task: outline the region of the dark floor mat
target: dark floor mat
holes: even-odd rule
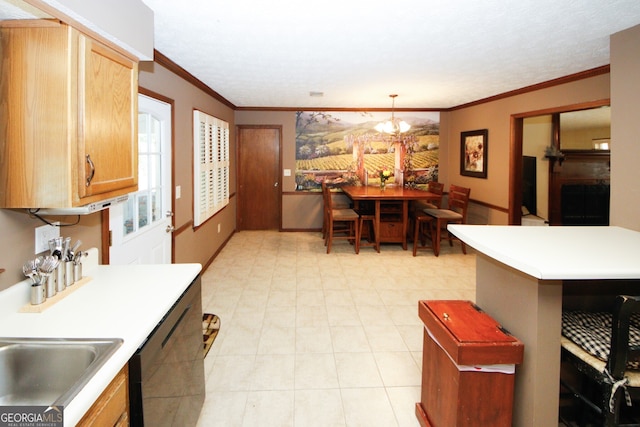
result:
[[[207,313],[203,313],[203,319],[202,323],[203,333],[204,357],[205,355],[205,358],[210,349],[218,334],[220,326],[220,320],[218,316],[214,314]]]

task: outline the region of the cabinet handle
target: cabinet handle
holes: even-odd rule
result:
[[[91,185],[90,184],[94,176],[95,172],[95,168],[94,164],[90,158],[90,156],[88,153],[86,156],[86,160],[89,165],[90,169],[90,171],[89,175],[86,180],[86,185],[87,187]]]
[[[180,316],[170,330],[162,342],[162,348],[164,348],[169,340],[191,308],[192,306],[190,303],[184,310]]]

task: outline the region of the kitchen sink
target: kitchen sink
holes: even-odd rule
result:
[[[29,405],[66,406],[89,381],[122,343],[122,339],[59,339],[37,338],[0,338],[0,406],[11,405],[22,406]]]

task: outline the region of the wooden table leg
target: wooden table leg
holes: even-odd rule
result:
[[[403,217],[402,226],[402,244],[403,250],[407,250],[407,242],[408,220],[408,210],[409,200],[403,200],[403,208],[402,219]]]
[[[380,252],[380,218],[381,202],[378,198],[375,201],[375,215],[374,228],[376,248],[377,252]]]
[[[441,231],[441,225],[438,219],[436,218],[431,222],[435,223],[435,237],[433,231],[432,234],[432,241],[434,253],[435,257],[439,256],[440,247]]]

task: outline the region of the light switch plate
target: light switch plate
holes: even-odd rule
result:
[[[291,176],[291,169],[284,169],[283,174],[286,178],[287,177]]]
[[[181,186],[179,185],[178,184],[175,188],[175,199],[177,200],[181,198]]]
[[[48,242],[52,239],[60,236],[60,226],[44,225],[35,229],[35,254],[39,254],[46,251],[50,249]],[[51,223],[55,225],[61,224],[58,222]]]

